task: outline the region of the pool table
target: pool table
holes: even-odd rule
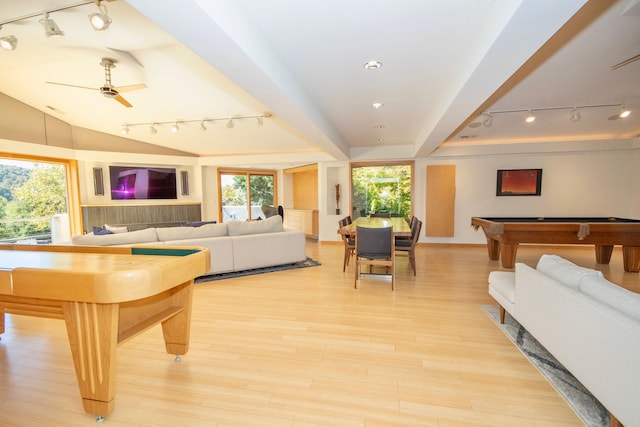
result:
[[[4,313],[61,319],[65,321],[71,352],[84,409],[88,413],[96,415],[99,422],[114,410],[117,345],[158,324],[162,325],[166,352],[177,356],[186,354],[189,344],[193,279],[209,271],[210,255],[206,248],[141,248],[86,246],[21,245],[0,244],[0,335],[5,331]]]
[[[514,268],[517,249],[520,243],[547,244],[582,244],[595,245],[596,261],[602,264],[609,264],[614,245],[621,245],[623,250],[624,270],[628,272],[640,272],[640,220],[611,217],[471,217],[471,224],[476,230],[481,227],[486,235],[488,252],[490,260],[497,260],[501,258],[503,268]]]

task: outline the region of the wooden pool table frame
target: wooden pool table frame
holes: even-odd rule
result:
[[[471,224],[476,230],[481,227],[486,235],[488,254],[491,260],[501,259],[503,268],[514,268],[517,250],[520,243],[546,244],[586,244],[595,246],[596,262],[602,264],[609,264],[614,245],[622,245],[624,270],[636,273],[640,271],[640,220],[613,218],[494,218],[471,217]]]
[[[4,332],[4,313],[59,319],[65,322],[84,410],[97,416],[99,422],[115,409],[116,346],[155,325],[161,324],[167,353],[180,356],[187,353],[189,345],[193,279],[209,270],[210,257],[208,250],[203,248],[141,248],[33,245],[0,245],[0,334]]]

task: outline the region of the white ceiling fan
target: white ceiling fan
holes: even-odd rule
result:
[[[104,66],[105,76],[105,83],[98,88],[95,88],[55,82],[47,82],[45,83],[85,89],[98,90],[106,97],[114,99],[126,107],[133,107],[130,103],[119,94],[122,92],[126,92],[146,88],[147,86],[143,83],[116,87],[112,85],[111,78],[111,69],[115,67],[116,60],[108,58],[102,58],[100,65]]]

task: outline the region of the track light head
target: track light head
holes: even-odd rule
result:
[[[106,5],[103,5],[101,0],[96,0],[95,2],[100,12],[88,15],[89,20],[94,30],[98,31],[102,31],[108,29],[112,21],[108,15]]]
[[[536,119],[536,117],[532,114],[530,110],[528,112],[527,118],[526,116],[525,122],[529,124],[534,122]]]
[[[574,107],[570,112],[569,115],[569,119],[576,122],[581,120],[581,115],[577,108]]]
[[[64,36],[64,32],[60,30],[60,29],[57,25],[54,20],[49,18],[49,14],[47,11],[39,22],[43,26],[45,33],[46,37],[60,37]]]
[[[89,20],[94,30],[99,31],[105,30],[109,28],[109,27],[112,22],[111,18],[107,15],[103,13],[95,13],[89,15]]]
[[[263,116],[257,116],[256,119],[259,126],[260,124],[260,126],[264,124],[264,120]]]
[[[228,128],[233,128],[234,126],[234,120],[232,117],[228,122],[226,126]]]
[[[18,41],[16,37],[12,35],[8,35],[10,36],[5,36],[0,38],[0,47],[6,50],[15,50],[17,47],[17,43]]]
[[[206,125],[205,120],[202,120],[200,123],[200,127],[201,131],[205,131],[207,130],[207,126]]]
[[[152,123],[149,129],[151,134],[156,134],[158,131],[156,127],[156,124],[154,123]]]
[[[122,135],[126,135],[130,132],[128,131],[130,130],[128,125],[124,125],[121,129],[121,133]]]
[[[179,127],[178,122],[176,122],[172,125],[171,130],[173,133],[177,133],[179,131]]]
[[[492,113],[485,113],[485,117],[483,121],[482,120],[482,125],[485,127],[492,127],[493,118],[491,114]]]
[[[624,118],[628,117],[631,113],[632,112],[628,109],[623,105],[622,105],[620,109],[619,116],[620,118]]]

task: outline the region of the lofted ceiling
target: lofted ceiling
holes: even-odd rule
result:
[[[106,31],[93,31],[86,16],[99,10],[94,2],[50,13],[65,36],[46,38],[38,17],[15,19],[83,2],[68,0],[0,0],[0,37],[14,35],[19,42],[15,51],[0,50],[0,92],[73,125],[119,136],[123,125],[130,125],[126,138],[190,153],[219,164],[266,163],[299,163],[367,157],[427,157],[447,146],[512,144],[532,142],[632,140],[640,135],[640,59],[612,71],[612,66],[640,54],[640,0],[347,0],[304,1],[298,0],[184,0],[178,1],[132,0],[103,1],[113,22]],[[116,60],[110,77],[115,88],[142,83],[146,88],[120,93],[132,105],[130,109],[96,90],[106,82],[101,58]],[[614,119],[623,103],[633,112],[627,119]],[[380,60],[382,67],[369,71],[362,66],[369,60]],[[532,125],[523,123],[527,109],[538,117]],[[568,120],[572,107],[579,107],[580,121]],[[482,125],[486,112],[493,112],[491,127]],[[227,127],[229,117],[249,117],[234,120],[234,128]],[[176,134],[169,130],[175,121],[181,128]],[[271,115],[259,124],[255,116]],[[150,123],[156,123],[157,133],[150,132]]]

